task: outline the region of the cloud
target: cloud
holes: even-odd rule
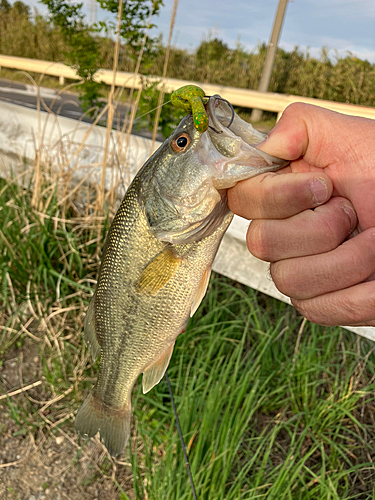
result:
[[[328,3],[327,0],[310,0],[306,3],[311,5],[317,16],[322,17],[333,17],[337,16],[351,20],[354,18],[358,19],[375,18],[375,4],[373,0],[330,0]]]
[[[302,44],[298,46],[301,51],[308,51],[311,56],[318,59],[321,57],[322,49],[323,47],[327,47],[329,51],[329,56],[333,62],[336,58],[336,54],[340,58],[344,58],[351,54],[356,57],[360,59],[369,61],[371,63],[375,63],[375,50],[371,50],[364,47],[363,48],[359,47],[358,48],[350,44],[345,45],[343,49],[339,47],[338,43],[333,43],[332,45],[328,44],[314,45],[304,45]],[[281,43],[280,45],[283,49],[287,51],[291,51],[294,49],[295,45],[288,43]]]

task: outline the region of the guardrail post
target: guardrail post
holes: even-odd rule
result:
[[[65,80],[64,76],[60,75],[59,78],[59,83],[61,86],[65,84]]]

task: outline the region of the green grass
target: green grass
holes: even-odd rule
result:
[[[372,364],[363,369],[362,360],[368,348],[367,342],[361,341],[362,354],[356,351],[356,338],[338,328],[325,329],[312,324],[305,325],[297,353],[295,347],[301,320],[291,308],[216,276],[203,306],[183,336],[179,339],[169,372],[173,382],[182,427],[185,431],[185,439],[192,442],[189,455],[200,499],[273,498],[277,499],[358,498],[354,478],[359,474],[375,470],[364,454],[372,452],[368,437],[373,440],[373,426],[365,425],[359,409],[372,403],[374,385],[365,385],[371,379],[374,368]],[[191,498],[177,434],[172,426],[166,434],[165,428],[174,417],[163,402],[168,400],[165,383],[161,383],[148,400],[139,395],[135,411],[138,421],[138,429],[145,444],[144,472],[147,478],[148,498]],[[149,450],[163,450],[162,460],[155,466],[156,455]],[[161,408],[155,413],[155,398]]]
[[[221,276],[213,275],[207,295],[185,332],[178,339],[168,372],[172,385],[198,496],[202,500],[276,499],[280,500],[375,499],[374,420],[375,361],[372,343],[340,328],[324,328],[304,321],[293,308]],[[73,416],[95,379],[96,367],[86,354],[81,335],[84,314],[100,262],[96,247],[101,245],[108,225],[104,225],[98,242],[96,230],[99,220],[87,212],[83,217],[71,207],[59,207],[56,190],[48,188],[37,211],[30,207],[30,192],[10,182],[0,184],[0,259],[1,279],[0,356],[5,370],[12,358],[23,362],[25,384],[40,378],[43,382],[38,388],[0,401],[0,422],[13,432],[10,439],[22,444],[29,436],[47,453],[58,436],[68,436],[74,444],[66,457],[70,483],[83,491],[91,485],[110,484],[113,489],[108,499],[190,499],[192,495],[165,380],[145,396],[138,383],[133,394],[133,433],[130,445],[123,456],[113,462],[104,452],[94,457],[90,443],[85,443],[81,450],[73,429]],[[40,358],[39,370],[27,372],[34,355]],[[39,486],[56,484],[56,478],[44,477]],[[88,474],[83,477],[81,465],[89,456]],[[12,390],[3,377],[3,392]]]

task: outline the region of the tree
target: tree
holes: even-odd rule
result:
[[[90,27],[85,22],[82,10],[82,3],[74,4],[66,0],[41,0],[49,9],[51,21],[54,25],[59,27],[67,43],[72,49],[65,54],[67,63],[76,69],[77,73],[83,80],[81,88],[81,100],[84,107],[99,106],[103,104],[100,100],[101,94],[101,86],[94,79],[95,74],[102,64],[102,59],[97,38],[100,31],[107,31],[116,27],[115,21],[106,24],[102,22],[95,26]],[[125,0],[123,6],[120,33],[122,39],[132,49],[133,57],[137,57],[150,18],[159,13],[160,8],[163,4],[161,0]],[[119,0],[97,0],[103,8],[117,15],[119,6]],[[146,54],[151,53],[154,42],[151,38],[145,48]],[[1,3],[8,0],[0,0]],[[155,27],[152,23],[149,27]]]
[[[6,14],[10,12],[11,7],[10,3],[6,0],[0,0],[0,14]]]
[[[101,90],[103,86],[95,81],[94,76],[97,71],[101,66],[102,61],[98,42],[93,36],[90,28],[84,23],[84,15],[82,11],[82,3],[78,4],[71,4],[64,0],[41,0],[48,8],[50,13],[51,21],[54,25],[59,27],[64,38],[71,50],[65,52],[66,62],[76,70],[78,75],[82,78],[83,82],[80,88],[80,98],[84,109],[88,109],[94,107],[101,107],[103,104],[101,100]]]
[[[196,52],[197,58],[198,63],[206,62],[204,63],[215,61],[213,62],[222,61],[227,54],[229,50],[228,46],[220,39],[214,38],[214,39],[202,41]]]
[[[121,22],[120,33],[121,38],[132,50],[134,58],[139,52],[145,32],[147,28],[150,19],[154,16],[159,14],[161,6],[163,6],[163,0],[126,0],[123,4],[122,18]],[[119,5],[119,0],[97,0],[102,8],[117,16]],[[144,52],[147,57],[154,49],[157,39],[149,36],[148,37]],[[116,29],[115,22],[110,22],[111,29]],[[156,27],[151,22],[149,28]],[[108,29],[108,26],[100,25]]]
[[[29,6],[25,5],[22,1],[18,0],[13,4],[13,8],[18,14],[26,16],[28,19],[30,16],[30,10]]]

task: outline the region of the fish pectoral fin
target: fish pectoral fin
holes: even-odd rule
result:
[[[136,287],[136,291],[148,295],[155,295],[159,290],[165,286],[167,282],[171,279],[176,272],[182,262],[182,258],[176,256],[174,250],[171,248],[167,248],[158,255],[146,266],[138,280]]]
[[[99,343],[97,339],[95,324],[94,307],[94,296],[90,302],[86,315],[84,323],[84,337],[86,344],[89,348],[93,360],[96,360],[100,352],[100,347]]]
[[[206,270],[201,280],[198,290],[197,294],[191,308],[190,316],[192,317],[195,313],[204,297],[206,293],[211,273],[212,266],[210,265]]]
[[[170,361],[175,343],[174,341],[160,357],[156,362],[152,364],[143,372],[142,387],[144,394],[151,390],[154,386],[158,384],[163,377],[166,371]]]

